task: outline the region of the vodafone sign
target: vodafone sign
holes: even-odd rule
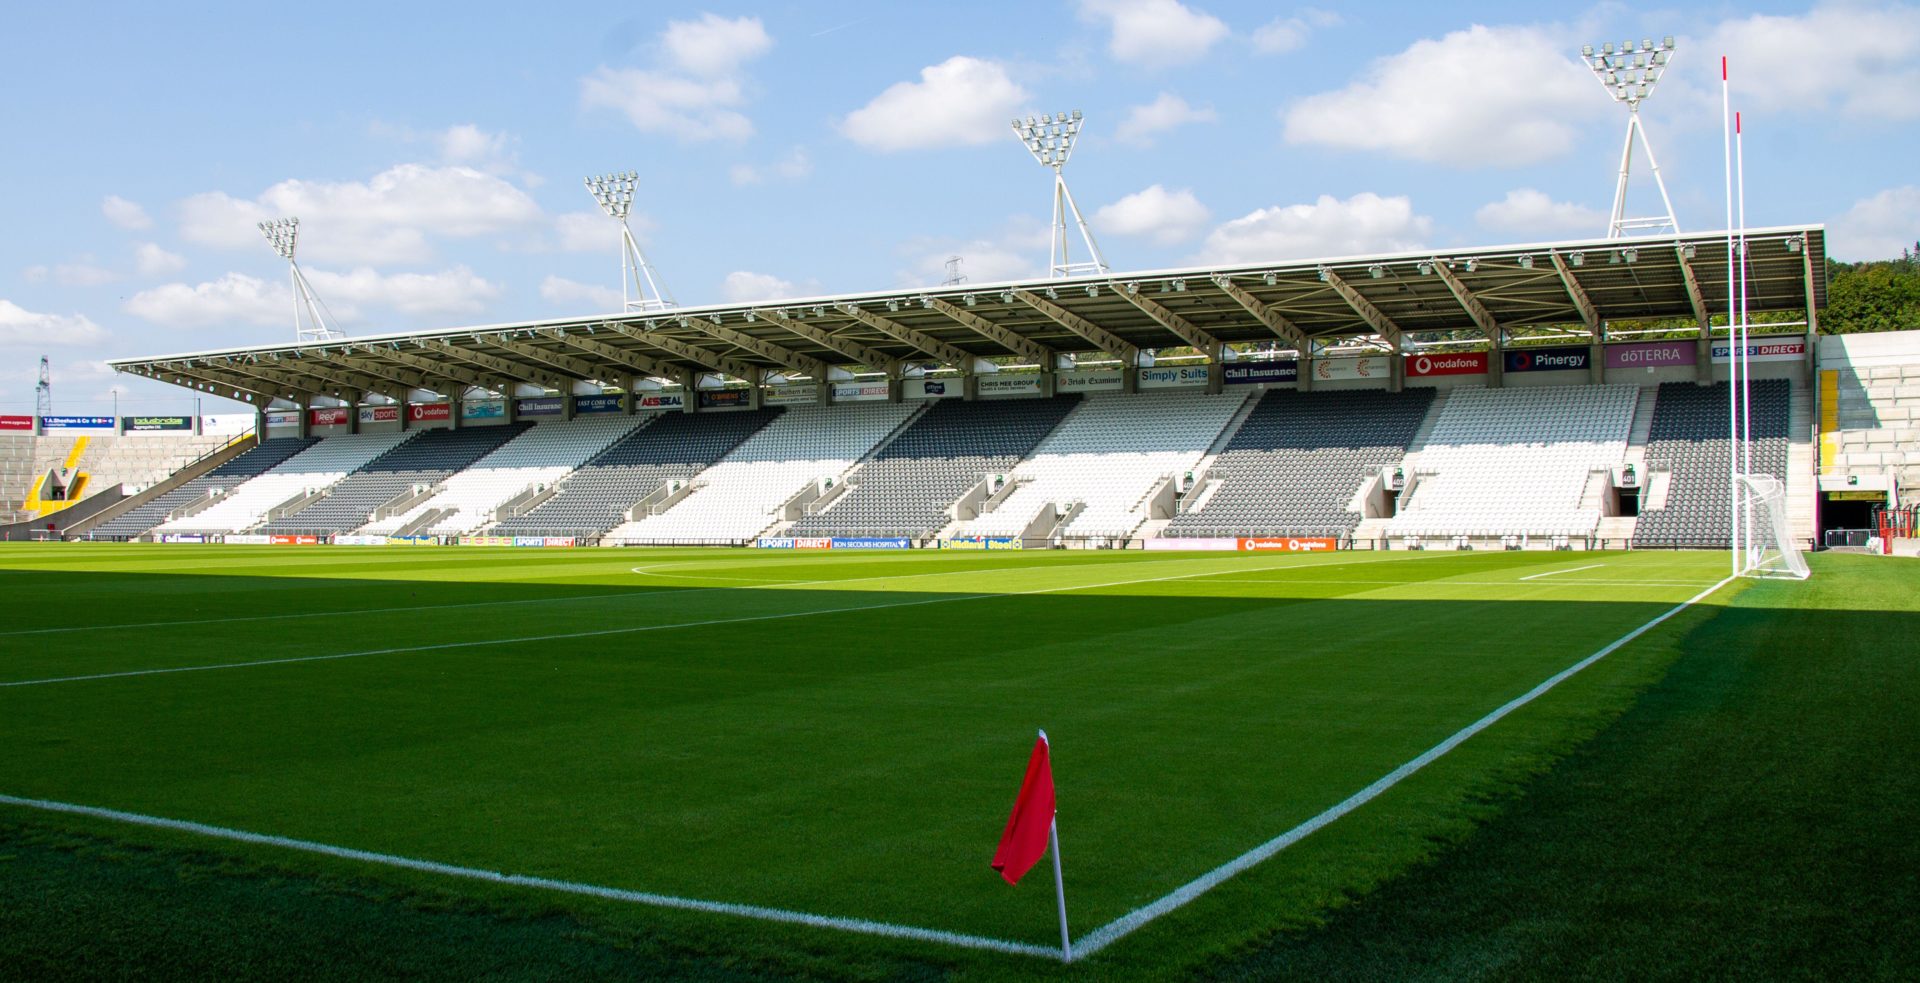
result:
[[[435,403],[433,404],[411,404],[407,407],[409,420],[415,422],[442,421],[450,419],[451,414],[450,403]]]
[[[1429,355],[1410,355],[1406,357],[1406,375],[1410,377],[1485,374],[1488,370],[1488,355],[1484,352],[1470,352]]]

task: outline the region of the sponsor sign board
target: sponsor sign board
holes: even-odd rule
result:
[[[807,404],[817,402],[818,396],[818,388],[816,384],[795,384],[768,387],[763,395],[763,405],[772,406]]]
[[[29,415],[0,415],[0,432],[31,432],[34,428],[34,418]]]
[[[451,407],[449,403],[433,403],[429,404],[410,404],[407,408],[407,419],[411,422],[424,422],[445,421],[451,419]]]
[[[62,416],[41,416],[40,421],[42,431],[63,430],[113,430],[117,424],[112,416]]]
[[[1461,353],[1405,355],[1405,368],[1407,377],[1426,377],[1460,375],[1485,374],[1488,370],[1489,359],[1487,352],[1465,352]]]
[[[309,410],[308,417],[310,426],[332,426],[349,424],[353,411],[347,407],[317,407]]]
[[[744,408],[751,404],[751,392],[745,389],[725,389],[721,390],[701,391],[699,395],[699,406],[703,408]]]
[[[825,537],[760,537],[756,542],[756,547],[764,549],[832,549],[832,539]]]
[[[1207,385],[1210,375],[1210,365],[1158,366],[1137,369],[1138,387],[1144,389],[1200,386]]]
[[[1586,370],[1590,366],[1591,352],[1588,346],[1558,346],[1550,347],[1511,349],[1504,352],[1504,370],[1509,373],[1570,370]]]
[[[911,540],[905,537],[834,537],[829,544],[831,549],[876,549],[903,550],[911,548]]]
[[[1240,547],[1240,540],[1236,538],[1199,538],[1149,538],[1144,541],[1144,549],[1151,551],[1237,551]]]
[[[506,536],[462,536],[457,541],[460,546],[513,546],[515,537]]]
[[[992,374],[979,376],[977,382],[977,395],[982,398],[991,398],[1041,394],[1041,376],[1037,373],[1024,373],[1022,374]]]
[[[1391,371],[1386,356],[1364,356],[1353,358],[1328,358],[1315,360],[1312,364],[1313,378],[1317,381],[1329,381],[1359,379],[1387,379]]]
[[[685,405],[684,395],[680,393],[654,393],[636,397],[636,407],[643,409],[682,409]]]
[[[1017,537],[1000,537],[960,536],[941,541],[940,546],[944,549],[967,550],[1023,550],[1023,540]]]
[[[885,381],[879,382],[849,382],[833,383],[831,392],[833,402],[878,401],[889,399],[889,386]]]
[[[621,397],[617,395],[592,395],[575,397],[575,411],[577,415],[582,414],[617,413],[622,411]]]
[[[270,545],[285,545],[308,546],[319,544],[319,538],[314,535],[281,535],[277,534],[268,536],[267,540]]]
[[[174,533],[170,534],[162,534],[159,540],[163,543],[183,543],[202,544],[210,541],[208,536],[201,534],[185,534]]]
[[[1656,368],[1666,366],[1689,366],[1697,363],[1696,343],[1692,341],[1666,341],[1659,342],[1613,345],[1606,347],[1606,368]]]
[[[1119,367],[1110,369],[1083,369],[1061,372],[1056,375],[1056,392],[1073,392],[1117,391],[1123,388],[1123,372]]]
[[[192,431],[194,418],[185,416],[134,416],[121,418],[122,431],[127,432],[173,432]]]
[[[472,400],[462,405],[462,419],[483,419],[502,418],[505,414],[505,401],[502,399]]]
[[[521,417],[550,417],[563,415],[564,406],[562,397],[547,397],[543,398],[520,399],[516,401],[516,414]]]
[[[1223,366],[1223,384],[1228,385],[1272,384],[1297,382],[1298,361],[1290,360],[1279,360],[1228,363]]]
[[[388,545],[389,537],[377,535],[365,535],[343,534],[332,537],[332,544],[342,546],[383,546]]]
[[[1804,339],[1771,341],[1750,341],[1746,346],[1746,360],[1751,362],[1794,361],[1804,360],[1806,356],[1806,344]],[[1729,361],[1733,346],[1724,341],[1712,343],[1711,352],[1712,360],[1717,363]]]
[[[394,536],[385,537],[386,543],[390,545],[413,546],[429,546],[438,544],[436,538],[428,535],[417,535],[404,537]]]
[[[297,427],[299,423],[299,415],[297,411],[273,411],[265,414],[267,426],[271,428],[284,427]]]
[[[903,397],[909,399],[935,399],[960,397],[964,395],[964,381],[958,378],[928,379],[907,380],[903,385]]]
[[[380,406],[363,406],[358,409],[358,419],[361,424],[398,422],[400,418],[400,407],[396,405],[382,405]]]
[[[226,545],[268,545],[271,537],[263,534],[228,534],[223,537]]]
[[[1338,548],[1337,540],[1325,537],[1244,537],[1239,540],[1239,549],[1246,551],[1310,552],[1334,551]]]

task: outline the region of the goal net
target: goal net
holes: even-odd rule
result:
[[[1738,568],[1743,576],[1769,578],[1806,579],[1811,573],[1790,532],[1784,484],[1773,475],[1740,475],[1737,480],[1738,493],[1735,506],[1740,525],[1739,559]]]

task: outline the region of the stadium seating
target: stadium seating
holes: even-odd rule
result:
[[[922,407],[918,403],[872,403],[791,407],[694,479],[695,491],[664,512],[620,525],[608,533],[608,542],[740,542],[757,536],[779,520],[778,509],[812,482],[838,478]]]
[[[327,535],[349,532],[370,522],[375,511],[414,487],[433,487],[525,431],[531,424],[517,423],[512,425],[424,431],[375,459],[333,487],[328,496],[283,519],[270,522],[259,531],[271,534],[304,534]]]
[[[1410,487],[1402,496],[1400,512],[1386,525],[1389,537],[1591,536],[1599,522],[1600,509],[1581,505],[1594,469],[1620,465],[1623,461],[1639,388],[1612,385],[1499,389],[1457,389],[1450,392],[1425,445],[1405,465]]]
[[[208,472],[106,521],[88,532],[87,537],[97,539],[129,539],[137,537],[165,521],[171,513],[239,486],[249,479],[266,472],[314,444],[317,438],[273,438],[265,441]]]
[[[1041,400],[966,402],[951,399],[936,402],[902,434],[849,477],[850,488],[820,514],[803,517],[787,532],[799,536],[931,536],[952,521],[947,508],[988,474],[1010,472],[1080,401],[1077,395]]]
[[[440,493],[401,514],[372,522],[361,528],[363,534],[389,534],[407,529],[431,511],[439,515],[415,531],[427,535],[462,535],[494,521],[493,511],[524,491],[553,484],[641,423],[631,416],[613,415],[535,425],[442,483]]]
[[[81,498],[120,484],[128,494],[140,492],[235,438],[231,435],[193,435],[91,434],[75,472],[89,475]],[[0,436],[0,520],[20,508],[41,477],[63,465],[79,438],[75,436]]]
[[[271,469],[235,487],[218,502],[200,512],[163,523],[154,530],[163,533],[177,532],[232,533],[244,531],[261,523],[273,509],[305,494],[325,490],[413,435],[405,433],[346,435],[326,438]]]
[[[1194,467],[1249,398],[1249,393],[1162,392],[1142,394],[1098,394],[1087,397],[1012,473],[1018,487],[991,511],[952,529],[950,535],[983,536],[1018,536],[1027,530],[1047,505],[1078,513],[1058,534],[1082,537],[1127,537],[1148,518],[1143,499],[1165,478]]]
[[[663,413],[597,456],[561,482],[555,496],[526,513],[497,523],[489,533],[594,538],[624,521],[627,512],[636,502],[671,481],[686,481],[714,463],[777,416],[779,409],[745,412]]]
[[[1266,393],[1207,473],[1207,482],[1219,481],[1197,508],[1177,515],[1163,534],[1172,537],[1277,536],[1350,536],[1362,515],[1346,508],[1364,480],[1403,459],[1432,403],[1434,390],[1422,388],[1399,393],[1368,390],[1304,392],[1277,390]]]
[[[1728,384],[1703,386],[1692,383],[1666,383],[1659,386],[1646,454],[1649,472],[1669,472],[1662,508],[1642,508],[1631,539],[1635,548],[1662,547],[1727,548],[1731,519],[1728,450]],[[1756,380],[1750,388],[1753,435],[1753,470],[1788,480],[1789,385],[1786,380]]]

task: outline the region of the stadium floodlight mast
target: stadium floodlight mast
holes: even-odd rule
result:
[[[627,311],[654,312],[677,306],[672,297],[661,285],[659,278],[638,244],[629,226],[629,217],[637,183],[637,173],[633,171],[585,177],[584,186],[608,215],[619,223],[621,231],[622,259],[623,308]]]
[[[1078,275],[1107,275],[1110,271],[1084,218],[1071,196],[1062,173],[1083,126],[1083,113],[1076,109],[1070,115],[1066,113],[1012,120],[1012,127],[1016,135],[1037,161],[1052,170],[1054,178],[1053,211],[1049,267],[1051,278],[1065,278]],[[1067,219],[1070,212],[1091,259],[1075,263],[1069,257]]]
[[[294,305],[294,321],[297,343],[324,342],[345,338],[345,334],[334,329],[325,313],[326,309],[298,266],[295,258],[299,229],[299,220],[296,216],[281,219],[259,222],[257,226],[277,254],[289,263]]]
[[[1677,233],[1681,230],[1639,113],[1641,103],[1649,97],[1670,63],[1675,46],[1674,37],[1666,36],[1657,45],[1652,39],[1643,39],[1636,45],[1630,40],[1616,44],[1609,42],[1581,47],[1583,60],[1612,99],[1627,106],[1629,115],[1607,238],[1619,238],[1634,232]],[[1645,154],[1666,211],[1664,216],[1628,218],[1625,211],[1633,151],[1636,138]]]

